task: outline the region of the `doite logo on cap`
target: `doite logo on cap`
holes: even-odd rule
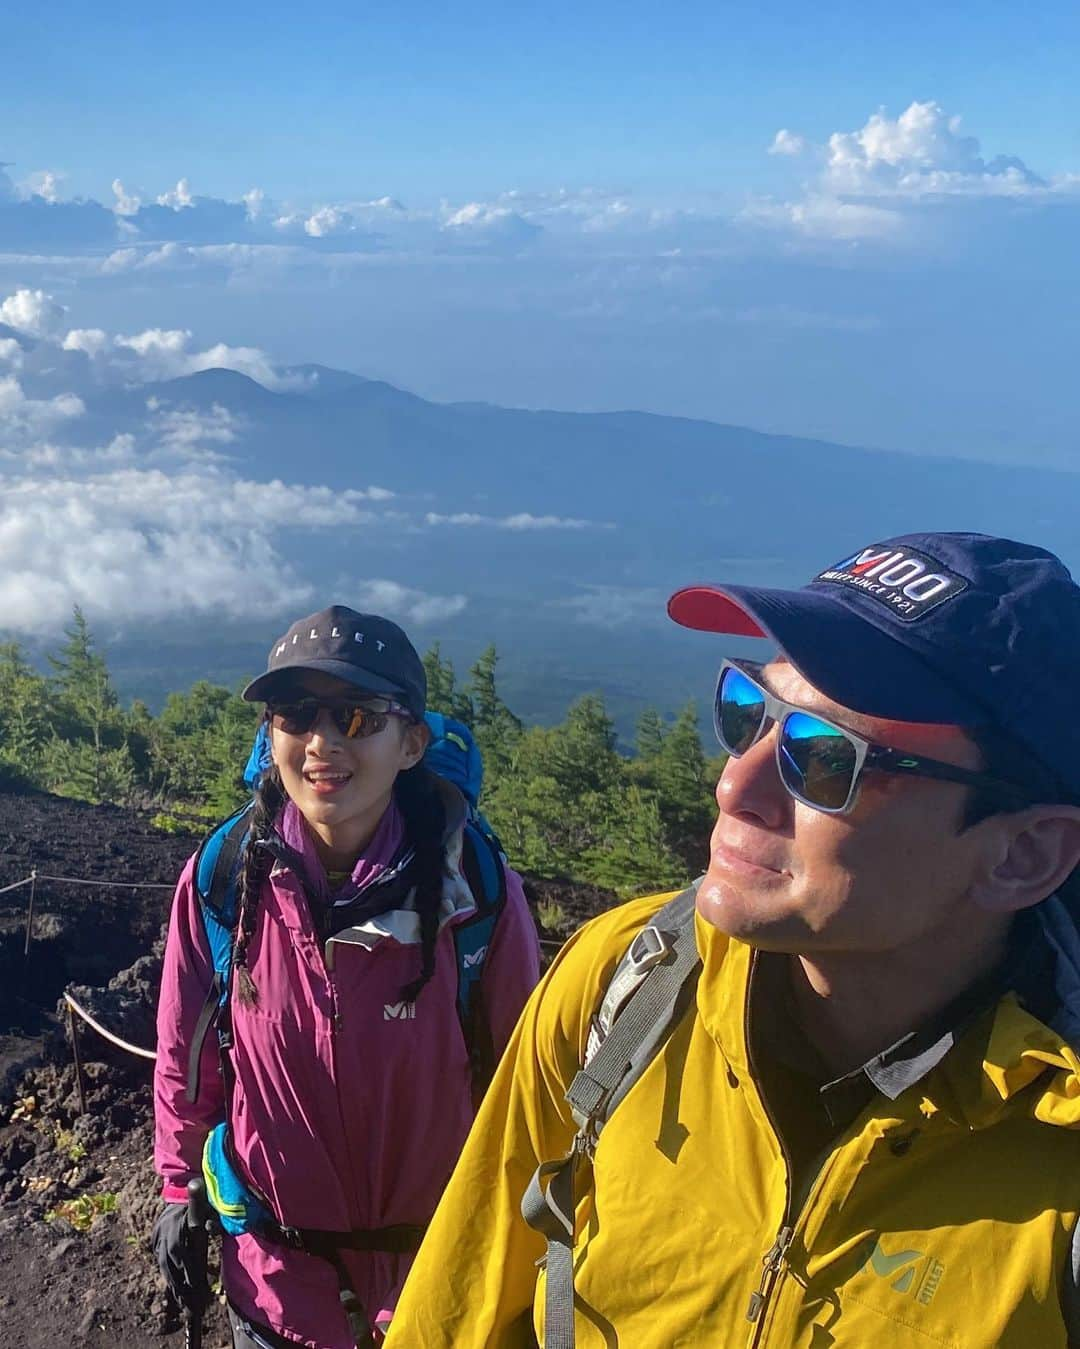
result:
[[[965,589],[968,583],[964,578],[949,571],[932,559],[911,549],[877,544],[867,548],[820,574],[815,581],[842,585],[857,590],[887,607],[901,622],[913,622]]]

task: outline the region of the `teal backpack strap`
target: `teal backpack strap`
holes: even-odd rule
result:
[[[544,1349],[575,1349],[573,1252],[575,1229],[575,1178],[583,1159],[592,1159],[600,1132],[610,1115],[665,1043],[692,998],[701,965],[693,930],[697,882],[659,910],[647,927],[637,934],[609,984],[590,1035],[585,1061],[565,1094],[579,1127],[569,1153],[562,1159],[542,1163],[535,1172],[520,1206],[525,1221],[547,1239]]]
[[[494,1044],[482,1005],[482,976],[497,923],[506,903],[506,880],[502,857],[495,840],[475,818],[465,824],[462,846],[462,867],[476,907],[475,913],[452,929],[458,975],[457,1008],[471,1063],[474,1104],[478,1104],[490,1082],[495,1066]]]
[[[231,972],[233,937],[237,918],[236,878],[242,847],[248,831],[251,807],[250,803],[224,821],[209,835],[200,848],[195,865],[195,881],[201,919],[213,962],[213,978],[197,1020],[189,1051],[186,1097],[190,1103],[196,1102],[199,1094],[202,1048],[210,1027],[216,1023],[220,1049],[230,1048],[231,1034],[228,1019],[228,1003]]]

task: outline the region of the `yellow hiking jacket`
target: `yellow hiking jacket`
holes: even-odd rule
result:
[[[746,1026],[751,949],[696,918],[696,940],[704,962],[693,1008],[609,1119],[598,1142],[592,1173],[579,1181],[575,1257],[578,1349],[672,1349],[676,1346],[773,1346],[803,1349],[929,1349],[933,1346],[1052,1348],[1070,1343],[1061,1304],[1080,1202],[1080,1061],[1059,1035],[1025,1011],[1012,994],[971,1023],[937,1066],[892,1102],[879,1094],[830,1148],[803,1194],[789,1194],[787,1165],[747,1059]],[[628,943],[670,895],[630,903],[589,923],[567,944],[525,1010],[403,1292],[387,1342],[389,1349],[516,1349],[542,1342],[544,1240],[521,1219],[519,1203],[538,1162],[564,1156],[577,1129],[563,1095],[582,1061],[591,1018]],[[747,1319],[753,1294],[761,1294],[756,1320]]]

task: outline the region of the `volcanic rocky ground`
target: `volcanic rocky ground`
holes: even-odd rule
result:
[[[149,1235],[159,1204],[152,1166],[151,1063],[112,1047],[88,1027],[79,1031],[87,1112],[82,1113],[61,996],[66,988],[101,1023],[132,1044],[152,1049],[163,930],[170,898],[169,889],[129,889],[85,884],[89,880],[171,885],[198,839],[161,833],[137,812],[30,793],[0,795],[0,890],[38,871],[29,954],[24,953],[30,886],[0,894],[0,1343],[13,1349],[38,1349],[69,1344],[114,1349],[183,1344],[181,1324],[167,1309],[150,1252]],[[590,888],[526,881],[528,895],[558,932],[540,930],[545,937],[559,936],[613,901],[610,895]],[[222,1309],[215,1304],[205,1322],[205,1349],[223,1349],[228,1340]],[[77,877],[83,884],[64,884],[44,877]]]

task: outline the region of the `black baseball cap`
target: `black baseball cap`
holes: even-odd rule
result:
[[[674,621],[691,628],[773,640],[808,681],[838,703],[865,714],[898,720],[1001,728],[1052,770],[1070,795],[1080,797],[1080,753],[1071,727],[1080,661],[1080,589],[1063,563],[1044,548],[974,533],[922,533],[899,536],[856,550],[797,590],[769,589],[719,583],[688,586],[672,595],[667,609]]]
[[[248,701],[270,701],[295,683],[295,676],[305,671],[316,671],[339,678],[366,692],[395,698],[419,720],[423,717],[426,703],[426,675],[420,657],[404,632],[397,624],[383,617],[336,605],[297,621],[270,649],[266,671],[246,686],[241,697]]]

